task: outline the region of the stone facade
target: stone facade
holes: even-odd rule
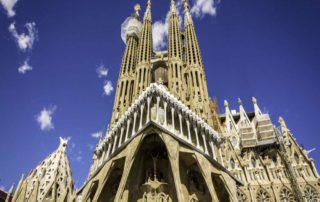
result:
[[[87,202],[96,201],[100,202],[115,201],[165,202],[182,201],[192,202],[223,201],[257,201],[261,202],[278,201],[302,201],[313,202],[320,201],[320,179],[312,159],[307,156],[309,152],[300,147],[282,118],[279,119],[279,127],[273,124],[268,114],[262,113],[255,98],[253,98],[254,112],[246,112],[239,98],[239,110],[229,110],[228,101],[224,101],[225,113],[218,112],[217,101],[209,99],[205,73],[197,37],[187,1],[184,2],[184,34],[180,29],[179,17],[174,0],[171,0],[169,18],[168,51],[158,52],[153,51],[152,42],[152,28],[151,5],[150,0],[141,23],[139,17],[140,5],[135,6],[135,12],[128,20],[125,36],[126,47],[123,56],[115,98],[111,122],[104,138],[100,139],[93,154],[93,161],[86,181],[75,195],[70,170],[65,153],[66,142],[62,140],[58,150],[51,155],[31,173],[26,179],[22,178],[13,196],[12,201],[82,201]]]

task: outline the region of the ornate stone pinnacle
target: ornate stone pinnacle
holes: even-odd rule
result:
[[[139,12],[141,9],[141,8],[140,4],[136,4],[134,7],[135,12],[139,17]]]
[[[242,102],[240,98],[238,98],[238,104],[241,105],[242,105]]]
[[[284,119],[280,116],[278,121],[280,124],[284,123]]]
[[[257,101],[255,97],[252,97],[252,100],[253,104],[257,104]]]
[[[147,8],[150,9],[151,7],[151,0],[148,0],[147,4]]]
[[[227,100],[224,100],[224,107],[228,107],[229,105]]]

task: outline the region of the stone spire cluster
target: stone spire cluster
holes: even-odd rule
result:
[[[152,37],[152,28],[151,1],[148,1],[141,28],[131,23],[139,18],[131,19],[128,26],[128,30],[136,30],[133,32],[127,32],[126,47],[122,61],[114,104],[112,124],[117,121],[120,117],[128,108],[133,100],[137,99],[142,92],[152,83],[160,83],[166,86],[173,95],[184,103],[208,123],[212,126],[211,113],[209,107],[209,99],[205,74],[198,42],[188,3],[189,2],[185,1],[184,20],[184,35],[180,29],[179,14],[174,0],[170,1],[170,8],[168,28],[168,51],[160,52],[155,52],[153,48]]]
[[[20,202],[55,201],[71,201],[75,200],[75,195],[74,186],[72,178],[68,159],[66,155],[67,140],[60,137],[60,144],[58,148],[51,154],[40,163],[36,168],[32,170],[26,178],[22,175],[15,192],[12,198],[12,202]]]

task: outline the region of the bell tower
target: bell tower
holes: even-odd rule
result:
[[[141,32],[141,24],[139,20],[139,12],[141,8],[139,4],[137,4],[134,9],[135,9],[135,13],[130,16],[128,20],[128,23],[125,28],[125,40],[126,46],[121,65],[114,104],[111,125],[122,115],[124,111],[126,111],[131,104],[133,100],[133,94],[135,78],[135,70],[137,62],[137,54],[138,44]]]

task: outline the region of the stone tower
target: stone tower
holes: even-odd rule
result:
[[[60,144],[56,151],[51,154],[39,164],[36,168],[32,170],[26,178],[22,175],[21,179],[16,189],[11,201],[14,202],[36,202],[40,201],[49,202],[54,202],[75,201],[76,197],[75,198],[74,186],[72,178],[68,159],[66,153],[67,140],[60,138]],[[10,201],[9,199],[6,201]]]
[[[320,180],[312,159],[307,156],[309,152],[300,147],[282,119],[279,120],[280,127],[275,126],[268,114],[262,112],[257,104],[257,100],[253,97],[253,112],[246,112],[242,100],[238,99],[239,111],[230,109],[227,101],[224,102],[225,112],[219,114],[217,100],[209,100],[205,73],[197,37],[188,2],[184,0],[184,33],[180,29],[179,14],[174,0],[170,1],[167,51],[154,52],[152,45],[152,30],[151,1],[148,0],[142,24],[139,19],[140,6],[135,6],[135,12],[128,20],[125,37],[126,46],[121,65],[111,123],[106,135],[97,145],[93,155],[93,162],[87,180],[77,193],[78,201],[121,201],[160,202],[183,201],[189,202],[208,201],[257,201],[261,202],[278,201],[319,201]]]
[[[185,36],[183,41],[183,34],[180,30],[179,16],[174,1],[171,1],[169,22],[168,51],[154,52],[152,45],[152,27],[151,4],[149,0],[145,11],[141,28],[130,21],[138,21],[138,11],[131,16],[126,37],[126,46],[119,77],[111,125],[104,139],[99,142],[94,153],[93,161],[88,178],[84,185],[78,192],[79,201],[161,201],[165,202],[174,201],[237,201],[236,186],[241,183],[224,167],[221,146],[223,141],[220,134],[212,128],[212,117],[209,105],[209,100],[200,51],[189,9],[188,3],[185,1]],[[132,94],[130,88],[132,81],[134,87]],[[133,79],[129,80],[133,74]]]

